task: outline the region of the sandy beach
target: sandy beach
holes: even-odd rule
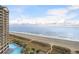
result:
[[[46,43],[51,45],[55,45],[69,48],[70,49],[73,51],[79,51],[79,41],[75,41],[65,40],[68,38],[64,39],[66,38],[62,38],[54,37],[55,38],[51,37],[53,38],[47,36],[37,35],[25,33],[12,32],[9,34],[11,34],[22,37],[27,38],[31,39],[30,40],[39,42]]]

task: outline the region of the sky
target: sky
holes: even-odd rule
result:
[[[9,15],[10,23],[9,21],[10,25],[14,25],[19,24],[17,25],[28,24],[33,24],[38,25],[36,24],[41,25],[41,24],[44,25],[79,25],[79,6],[77,5],[9,5],[7,6],[9,10]]]

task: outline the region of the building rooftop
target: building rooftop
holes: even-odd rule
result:
[[[5,6],[1,6],[0,4],[0,8],[2,8],[8,12],[9,11],[7,7]]]

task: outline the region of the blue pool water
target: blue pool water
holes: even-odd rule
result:
[[[7,53],[12,54],[21,54],[22,49],[23,48],[18,45],[14,43],[11,44],[9,44],[9,52]]]

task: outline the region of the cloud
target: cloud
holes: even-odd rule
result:
[[[15,20],[11,20],[10,23],[10,25],[15,25],[16,24],[20,25],[25,24],[33,24],[37,25],[35,24],[40,25],[49,25],[53,24],[51,25],[58,23],[63,23],[64,22],[64,18],[63,17],[53,16],[45,16],[47,17],[43,17],[39,18],[40,17],[34,18],[16,18]],[[60,21],[59,22],[59,20],[60,20]]]
[[[60,8],[59,9],[48,9],[47,12],[46,12],[47,16],[44,16],[44,17],[36,17],[36,18],[32,18],[25,15],[24,15],[22,13],[23,11],[22,9],[20,11],[17,11],[18,13],[21,12],[19,17],[15,18],[15,20],[10,20],[10,25],[18,24],[18,25],[22,25],[22,24],[35,24],[36,25],[38,24],[38,25],[58,25],[59,26],[59,25],[79,25],[79,20],[77,20],[75,21],[74,17],[78,16],[78,13],[76,12],[77,9],[79,9],[79,6],[70,6],[66,8],[62,8],[60,9]],[[16,10],[15,10],[16,11]],[[21,14],[22,14],[22,15]],[[72,20],[73,19],[73,20]]]
[[[57,16],[61,15],[64,15],[69,11],[65,9],[51,9],[49,10],[48,10],[47,14],[50,15],[59,15]]]
[[[73,5],[68,8],[68,9],[73,10],[79,9],[79,5]]]

